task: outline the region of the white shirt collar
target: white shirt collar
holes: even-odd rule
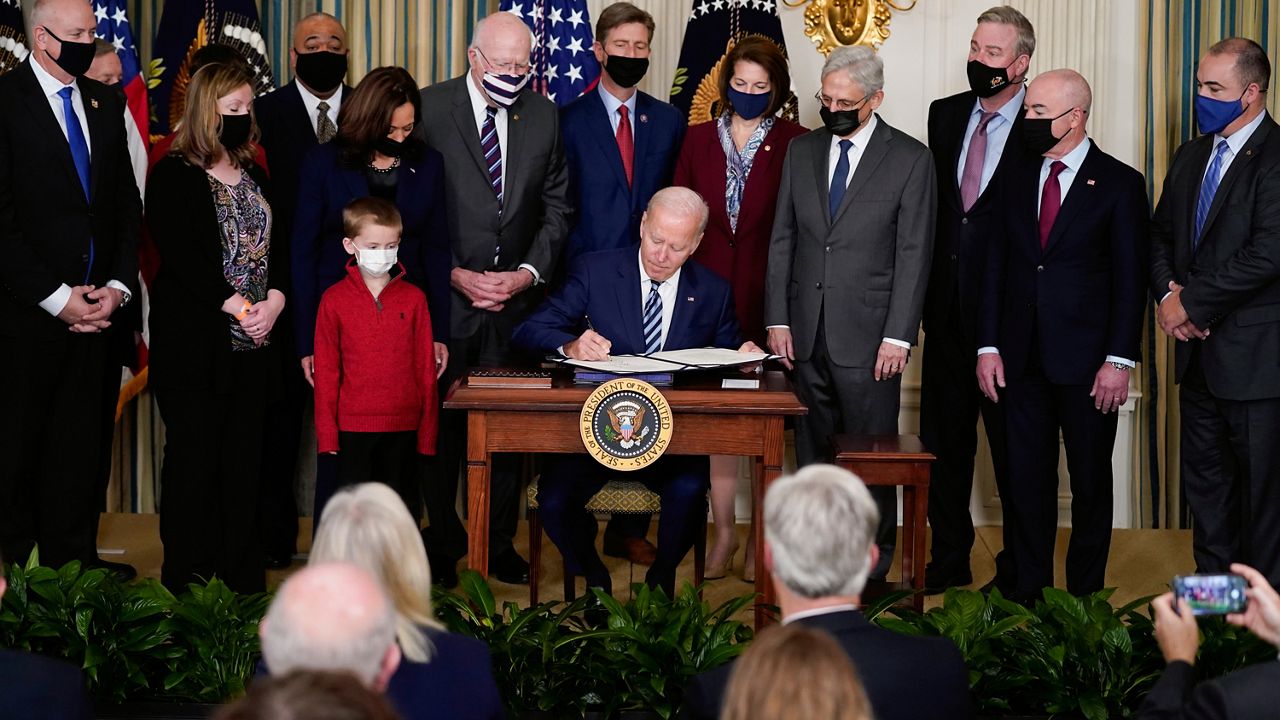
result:
[[[318,106],[322,99],[318,97],[310,91],[300,82],[295,82],[296,86],[303,101],[308,111],[308,115],[312,117],[313,121],[317,113]],[[344,88],[342,83],[331,97],[322,100],[328,104],[333,117],[336,117],[337,112],[341,104]]]
[[[35,60],[33,54],[28,61],[31,65],[36,78],[41,87],[42,91],[47,97],[51,97],[57,94],[63,88],[69,86],[73,88],[73,94],[79,94],[79,89],[74,77],[71,83],[65,85],[60,81],[55,78]]]
[[[783,618],[782,623],[784,625],[789,624],[798,620],[842,612],[857,611],[857,606],[853,604],[840,604],[811,609],[794,613]]]
[[[487,110],[490,106],[476,85],[473,75],[469,69],[464,81],[466,85],[473,110],[479,122],[482,122]],[[496,116],[505,116],[506,109],[501,106],[494,105],[497,111]]]
[[[1014,122],[1022,110],[1023,102],[1025,98],[1026,88],[1025,83],[1022,83],[1017,94],[996,111],[998,115],[1011,125]],[[980,98],[975,100],[971,115],[986,112],[982,106]]]
[[[852,137],[848,138],[858,150],[859,154],[865,150],[873,134],[878,123],[877,115],[873,112],[868,121],[859,128]],[[842,138],[833,134],[832,136],[831,145],[832,150],[838,147],[840,141],[847,138]]]
[[[1225,138],[1219,134],[1215,134],[1213,146],[1215,149],[1221,140],[1225,139],[1231,152],[1232,157],[1236,156],[1261,124],[1268,113],[1264,110],[1255,119],[1245,126],[1235,132],[1230,136]]]
[[[681,272],[683,268],[681,266],[666,280],[662,281],[662,288],[674,288],[678,287]],[[647,275],[640,252],[638,251],[636,255],[642,284],[646,282],[652,283],[654,281]]]
[[[638,91],[633,92],[631,96],[625,102],[618,99],[605,89],[603,82],[598,82],[597,90],[604,104],[607,115],[611,120],[617,115],[619,107],[625,105],[628,110],[628,114],[634,121],[636,105],[636,99],[638,95]]]

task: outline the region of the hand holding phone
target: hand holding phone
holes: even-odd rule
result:
[[[1247,604],[1246,588],[1247,584],[1243,576],[1236,574],[1197,574],[1197,575],[1175,576],[1173,583],[1173,591],[1178,600],[1176,608],[1180,613],[1183,608],[1189,608],[1193,616],[1210,615],[1223,615],[1243,612]]]

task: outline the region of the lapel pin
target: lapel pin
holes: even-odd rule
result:
[[[411,174],[416,174],[416,169],[411,167],[412,168],[409,168]]]
[[[1248,156],[1250,156],[1253,154],[1253,150],[1252,149],[1248,149],[1245,154]]]
[[[1097,182],[1093,179],[1088,179],[1085,183],[1089,186],[1095,186]]]
[[[647,114],[641,114],[640,117],[640,122],[643,123],[647,123],[648,119]]]
[[[692,296],[688,296],[686,299],[687,302],[694,302],[695,300],[696,299]]]
[[[771,151],[771,146],[769,145],[765,145],[763,149],[767,152],[770,151]]]
[[[97,99],[90,99],[90,104],[92,108],[96,109],[99,107],[99,103]]]
[[[520,118],[521,117],[517,114],[513,114],[512,119],[516,121],[518,121]]]

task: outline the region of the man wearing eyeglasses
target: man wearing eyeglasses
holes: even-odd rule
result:
[[[453,253],[451,327],[448,368],[442,379],[445,388],[469,367],[510,365],[509,343],[514,327],[530,313],[544,293],[536,286],[552,276],[570,227],[571,213],[567,174],[556,105],[535,92],[527,92],[532,37],[528,27],[514,15],[500,11],[478,22],[468,53],[470,68],[465,75],[428,87],[422,91],[422,128],[427,142],[445,156],[447,201]],[[456,563],[467,551],[466,537],[454,508],[462,450],[466,447],[463,417],[446,417],[441,425],[437,457],[424,489],[430,526],[425,537],[433,571],[445,584],[456,576]],[[511,546],[517,525],[518,494],[517,456],[497,455],[492,471],[490,570],[500,582],[527,583],[528,565]]]
[[[824,64],[819,99],[824,127],[792,140],[784,166],[766,276],[765,321],[770,349],[794,364],[797,390],[810,412],[797,420],[796,448],[799,465],[829,461],[829,438],[833,433],[890,434],[897,433],[901,377],[918,334],[933,246],[936,192],[934,163],[926,146],[881,120],[875,113],[883,101],[883,62],[870,48],[855,46],[834,50]],[[897,517],[895,488],[871,488],[881,512],[876,542],[881,551],[870,578],[883,579],[893,558]]]

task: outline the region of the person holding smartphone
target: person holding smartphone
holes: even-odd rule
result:
[[[1156,638],[1167,664],[1164,672],[1145,700],[1137,715],[1140,720],[1153,720],[1162,718],[1207,719],[1269,718],[1275,716],[1275,708],[1280,701],[1280,662],[1265,662],[1195,685],[1195,664],[1200,638],[1197,620],[1184,599],[1169,591],[1152,602]],[[1230,565],[1231,572],[1244,578],[1249,587],[1245,590],[1247,602],[1242,612],[1225,614],[1226,622],[1248,629],[1267,642],[1280,647],[1280,596],[1262,573],[1251,567],[1239,563]]]

